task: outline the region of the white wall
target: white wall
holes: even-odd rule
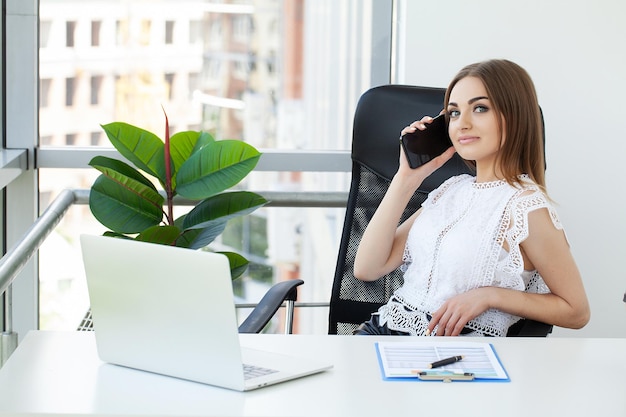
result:
[[[448,0],[444,2],[401,1],[399,54],[402,58],[397,83],[445,87],[459,69],[469,63],[492,58],[509,58],[526,68],[535,81],[546,124],[547,183],[550,194],[558,203],[557,209],[568,234],[572,249],[584,279],[591,305],[592,319],[583,330],[554,329],[554,336],[626,337],[626,305],[622,300],[626,287],[626,204],[623,168],[626,163],[626,24],[626,2],[619,0],[516,0]]]

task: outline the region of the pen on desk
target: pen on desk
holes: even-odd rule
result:
[[[455,356],[433,362],[428,367],[431,369],[447,365],[454,363],[463,359],[463,356]]]

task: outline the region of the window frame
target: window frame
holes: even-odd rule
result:
[[[38,0],[5,0],[3,11],[3,47],[2,56],[4,67],[2,97],[3,144],[2,148],[3,162],[0,166],[0,174],[3,193],[3,252],[15,247],[38,216],[38,181],[34,158],[38,135],[38,91],[39,87],[38,70]],[[10,333],[14,330],[21,338],[27,331],[38,327],[38,271],[37,258],[33,257],[22,265],[12,283],[2,298],[13,301],[3,307],[3,331]]]

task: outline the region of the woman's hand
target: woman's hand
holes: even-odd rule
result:
[[[480,287],[455,296],[447,300],[433,315],[428,327],[427,334],[429,334],[437,327],[437,336],[458,336],[467,323],[484,312],[490,307],[489,298],[493,289],[492,287]]]
[[[447,162],[455,153],[454,147],[451,147],[444,152],[443,153],[417,168],[413,169],[409,166],[406,155],[402,146],[401,147],[398,173],[404,176],[409,176],[419,178],[416,187],[420,185],[423,180]],[[401,131],[401,136],[406,134],[415,132],[417,130],[425,130],[428,124],[432,123],[433,118],[429,116],[425,116],[420,120],[412,123]]]
[[[417,121],[415,121],[401,131],[401,135],[405,135],[407,133],[412,133],[419,129],[420,130],[425,130],[428,124],[432,123],[433,119],[433,117],[428,116],[424,116],[421,120]]]

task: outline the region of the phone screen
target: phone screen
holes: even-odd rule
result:
[[[442,153],[453,145],[449,137],[447,124],[444,115],[439,115],[433,119],[431,123],[426,125],[426,129],[422,130],[417,129],[412,133],[408,133],[402,136],[400,140],[409,164],[410,168],[416,168],[424,164]]]

